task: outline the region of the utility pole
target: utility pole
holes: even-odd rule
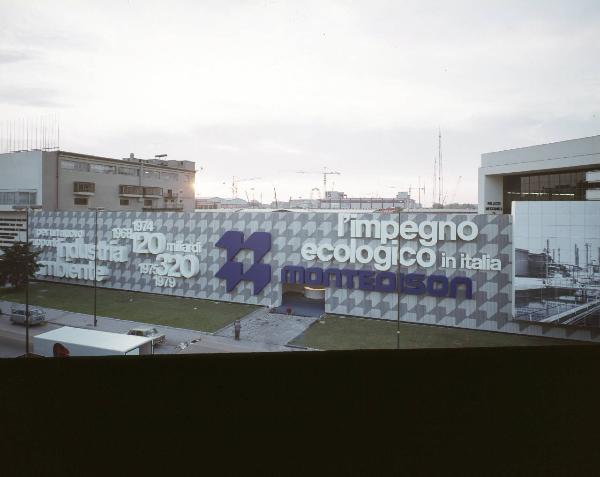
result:
[[[400,348],[400,320],[401,316],[400,307],[400,286],[396,286],[397,306],[397,350],[401,349]],[[398,223],[400,224],[402,223],[401,218],[401,214],[402,213],[398,212]],[[398,256],[400,256],[400,240],[399,239],[397,247],[398,251]],[[401,275],[396,271],[396,281],[400,280]]]
[[[29,300],[29,274],[26,268],[26,307],[25,311],[26,333],[26,356],[29,356],[29,327],[30,323]],[[26,209],[26,237],[27,251],[29,247],[29,206]]]
[[[97,273],[98,265],[97,267],[98,259],[98,212],[105,209],[101,207],[95,207],[89,209],[94,210],[95,214],[95,237],[94,270],[94,286],[93,315],[93,326],[97,328]]]
[[[98,250],[98,210],[96,207],[95,212],[95,242],[94,265],[94,327],[97,327],[97,272]]]
[[[417,189],[418,195],[418,202],[420,208],[421,206],[421,192],[422,190],[425,197],[425,186],[421,187],[420,184],[420,177],[419,175],[418,181],[418,185],[416,189]],[[413,189],[410,185],[409,187],[409,200],[411,197],[412,189]]]
[[[443,204],[444,195],[443,192],[443,177],[442,154],[442,143],[441,128],[439,128],[438,143],[438,177],[439,185],[438,189],[439,199],[439,204]]]
[[[29,282],[30,284],[28,269],[26,265],[25,276],[25,317],[26,335],[25,344],[26,356],[29,356],[29,327],[30,323],[29,300]],[[37,205],[17,206],[13,205],[13,209],[19,211],[25,210],[26,214],[26,221],[25,242],[27,245],[27,250],[29,250],[29,210],[41,209],[41,205]]]

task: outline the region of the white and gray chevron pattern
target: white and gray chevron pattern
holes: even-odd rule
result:
[[[280,305],[282,296],[281,269],[284,265],[316,266],[373,270],[372,264],[306,263],[300,255],[301,245],[309,239],[319,242],[343,240],[337,236],[338,213],[284,212],[213,212],[207,211],[192,213],[158,212],[100,212],[98,218],[99,240],[111,240],[113,227],[131,228],[133,220],[152,220],[156,231],[166,234],[169,241],[200,242],[203,248],[198,255],[200,262],[200,274],[190,279],[179,279],[175,288],[156,287],[151,276],[139,274],[139,263],[154,260],[152,255],[132,254],[129,263],[102,263],[110,267],[113,276],[100,285],[120,289],[271,306]],[[476,257],[485,253],[502,261],[502,271],[456,270],[452,269],[424,270],[416,265],[409,267],[392,267],[391,271],[445,274],[450,279],[457,275],[469,276],[474,281],[473,299],[437,297],[405,294],[400,296],[400,319],[409,322],[464,327],[468,328],[565,337],[565,331],[553,331],[535,324],[523,325],[512,321],[512,234],[511,215],[424,214],[416,213],[387,214],[359,213],[361,219],[432,221],[450,220],[456,223],[466,220],[473,220],[479,226],[479,236],[471,242],[447,241],[438,243],[437,250],[457,258],[462,251]],[[272,248],[261,261],[271,265],[273,279],[257,296],[253,295],[253,283],[243,281],[230,293],[226,292],[224,280],[214,277],[226,260],[225,251],[214,244],[228,230],[242,231],[246,237],[257,231],[272,233]],[[398,319],[398,294],[331,288],[326,288],[326,312],[390,320]],[[32,233],[36,228],[85,230],[86,243],[94,243],[94,212],[46,212],[34,213],[31,222]],[[251,251],[241,250],[235,260],[244,264],[244,271],[252,264]],[[57,252],[54,248],[44,247],[40,260],[54,260]],[[363,239],[360,244],[379,245],[379,239]],[[417,239],[400,243],[417,247]],[[64,282],[83,283],[75,280],[59,280]],[[124,238],[117,243],[128,243]]]

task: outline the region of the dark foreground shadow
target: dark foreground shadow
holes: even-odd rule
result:
[[[135,468],[138,476],[147,466],[172,474],[175,464],[198,470],[217,469],[217,473],[284,475],[294,471],[304,474],[371,475],[386,473],[430,474],[441,465],[444,476],[456,465],[462,474],[546,474],[560,469],[562,474],[581,475],[587,465],[595,466],[596,440],[587,439],[586,431],[597,429],[600,400],[599,388],[600,348],[595,346],[438,350],[368,351],[126,357],[0,360],[2,421],[2,449],[11,456],[6,462],[37,475],[68,471],[81,472],[81,465],[112,466],[116,458]]]

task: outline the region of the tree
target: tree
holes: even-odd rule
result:
[[[2,247],[3,255],[0,255],[0,287],[8,283],[19,290],[26,282],[28,277],[33,279],[35,273],[40,267],[37,263],[37,257],[41,252],[32,250],[31,243],[15,242],[12,246]]]

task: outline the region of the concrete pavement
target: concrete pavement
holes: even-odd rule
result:
[[[266,308],[260,308],[250,313],[241,319],[241,331],[240,335],[241,339],[255,342],[281,346],[286,345],[303,332],[320,318],[290,315],[274,313],[269,313]],[[231,324],[214,333],[215,335],[225,337],[234,338],[234,325]]]
[[[273,333],[264,335],[265,339],[260,340],[260,334],[256,332],[250,333],[252,323],[257,321],[258,316],[247,322],[248,337],[243,335],[240,341],[234,340],[233,333],[227,335],[226,328],[222,330],[224,335],[214,335],[210,333],[192,330],[152,324],[158,331],[165,334],[167,342],[155,348],[155,354],[196,353],[260,352],[275,351],[297,351],[302,349],[285,345],[306,328],[296,327],[289,335],[295,335],[284,342],[286,334],[279,332],[276,339],[272,339]],[[30,337],[63,326],[69,326],[89,329],[93,329],[93,315],[68,312],[60,310],[35,306],[45,311],[49,323],[30,327]],[[21,349],[17,356],[24,353],[25,326],[15,325],[9,321],[9,316],[0,314],[0,339],[7,344],[7,349],[2,355]],[[97,320],[98,325],[97,330],[119,333],[125,333],[130,329],[144,323],[99,316]],[[0,300],[0,307],[5,313],[9,311],[13,303]],[[269,331],[269,327],[262,328]],[[35,352],[31,344],[31,349]]]

